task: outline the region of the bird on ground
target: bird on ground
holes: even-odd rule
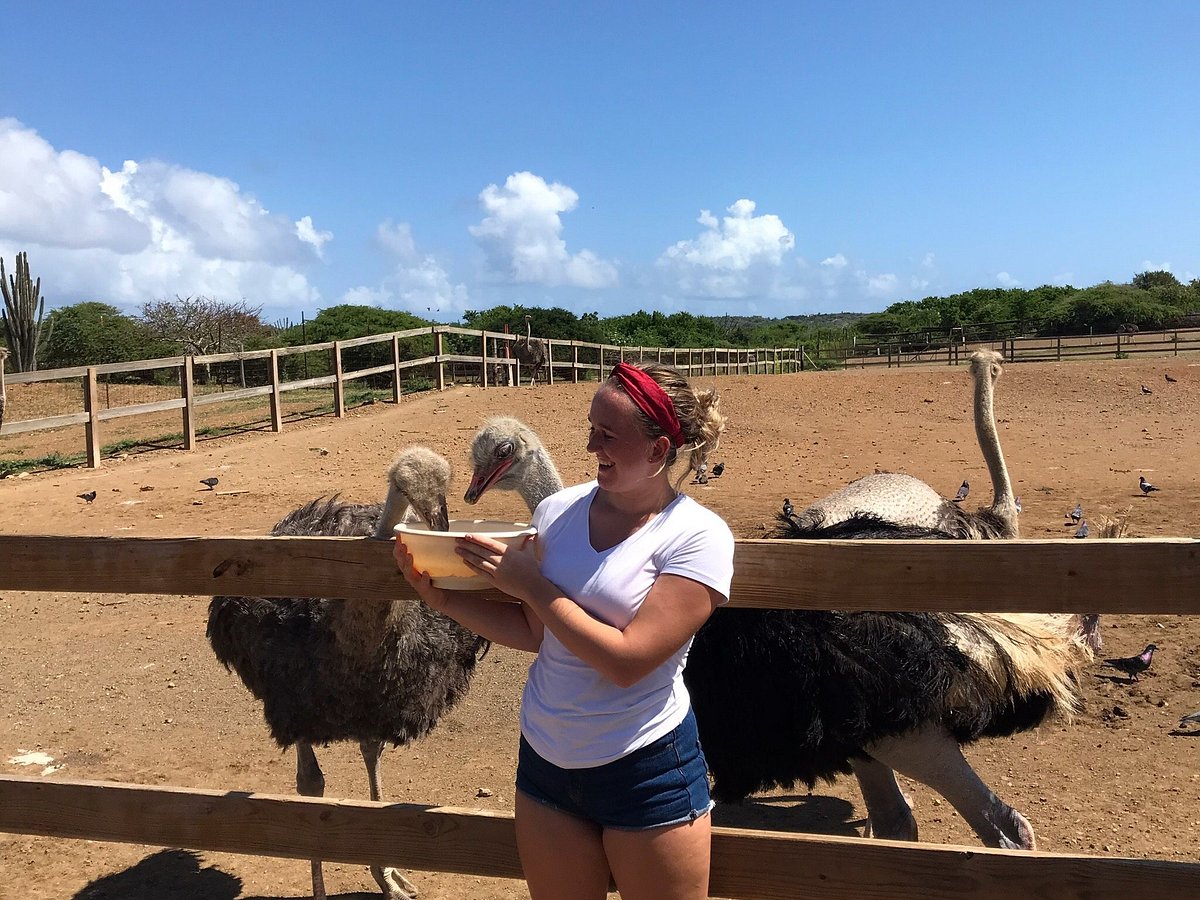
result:
[[[96,499],[97,493],[95,490],[90,491],[78,494],[77,497],[84,500],[90,504]]]
[[[1145,496],[1152,492],[1161,490],[1158,487],[1146,480],[1144,476],[1139,476],[1139,485],[1140,489]]]
[[[1177,379],[1168,373],[1164,375],[1166,382],[1171,383],[1177,383]]]
[[[1079,523],[1083,517],[1083,512],[1081,503],[1077,503],[1073,509],[1067,514],[1073,523]]]
[[[1141,392],[1144,394],[1151,394],[1154,392],[1150,388],[1143,384],[1141,387]]]
[[[794,513],[794,508],[789,498],[785,497],[783,503],[782,514],[789,519],[793,517]]]
[[[1154,652],[1158,649],[1155,643],[1149,643],[1142,653],[1130,657],[1109,659],[1104,661],[1105,666],[1114,668],[1128,675],[1132,681],[1139,681],[1139,675],[1150,668]]]
[[[708,479],[707,474],[707,463],[700,463],[696,470],[696,473],[694,483],[703,484],[707,483]]]
[[[724,460],[714,466],[712,470],[711,476],[715,478],[722,476],[725,466]]]
[[[954,502],[963,502],[968,496],[970,488],[968,480],[964,479],[964,480],[953,499]]]
[[[1014,506],[1017,513],[1019,515],[1022,511],[1021,497],[1017,495],[1014,499]]]
[[[206,485],[209,490],[214,490],[220,479],[214,476],[206,478],[200,480],[200,483]]]
[[[1191,725],[1200,725],[1200,710],[1182,717],[1178,727],[1181,728]]]
[[[1088,537],[1089,533],[1089,528],[1086,520],[1083,520],[1074,534],[1075,538],[1083,539]]]

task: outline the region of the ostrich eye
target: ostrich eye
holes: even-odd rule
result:
[[[511,441],[504,441],[497,446],[496,451],[496,455],[498,458],[505,459],[512,455],[514,447]]]

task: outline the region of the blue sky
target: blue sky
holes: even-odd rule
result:
[[[1199,4],[1027,3],[995,5],[952,3],[457,3],[69,2],[2,4],[9,55],[0,79],[0,256],[26,250],[50,306],[99,299],[133,312],[146,300],[196,293],[263,305],[267,320],[293,319],[342,302],[365,302],[455,322],[464,310],[515,302],[611,315],[642,309],[767,316],[881,309],[892,302],[981,287],[1125,281],[1146,268],[1167,268],[1186,281],[1200,276]]]

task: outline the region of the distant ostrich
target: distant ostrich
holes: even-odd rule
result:
[[[926,483],[910,475],[884,472],[865,476],[809,506],[794,517],[800,528],[829,526],[857,514],[873,515],[891,523],[934,529],[956,538],[1015,538],[1019,536],[1018,514],[1010,480],[1001,449],[994,414],[994,386],[1002,371],[1002,356],[995,351],[979,350],[972,354],[970,367],[974,385],[974,420],[977,439],[989,471],[993,489],[992,504],[972,513],[940,495]]]
[[[526,334],[517,338],[513,344],[512,351],[522,365],[529,367],[531,372],[530,381],[531,386],[535,384],[542,370],[546,367],[548,358],[546,341],[532,338],[531,333],[531,324],[532,316],[525,315]]]
[[[312,747],[336,741],[357,741],[367,770],[371,800],[382,800],[379,766],[384,744],[403,745],[426,734],[466,693],[476,663],[488,642],[421,603],[413,600],[355,600],[215,597],[210,604],[207,634],[218,660],[236,673],[259,700],[271,735],[281,748],[297,746],[297,793],[308,796],[323,796],[324,779]],[[402,450],[388,470],[388,496],[383,504],[348,504],[335,498],[315,500],[289,514],[272,529],[272,535],[368,536],[389,539],[395,524],[417,514],[436,530],[448,528],[446,499],[451,467],[441,456],[422,446]],[[409,900],[417,890],[399,870],[372,866],[371,872],[388,900]],[[320,860],[312,860],[313,897],[326,898]]]
[[[739,800],[759,790],[854,773],[868,810],[868,833],[877,837],[916,840],[918,828],[894,775],[897,770],[945,795],[988,846],[1031,849],[1037,845],[1031,823],[989,789],[962,756],[959,743],[1031,729],[1052,713],[1074,711],[1076,672],[1091,656],[1075,636],[1070,617],[1026,615],[845,613],[738,608],[717,610],[695,637],[683,675],[690,691],[718,800]],[[562,485],[550,457],[532,430],[514,418],[492,419],[476,433],[471,449],[475,470],[465,499],[472,504],[490,487],[518,491],[530,509]],[[895,524],[875,515],[856,514],[833,524],[801,524],[783,515],[774,537],[821,539],[951,538],[941,529]],[[775,691],[754,691],[753,685],[774,685]]]

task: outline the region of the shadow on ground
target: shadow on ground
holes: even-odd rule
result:
[[[741,803],[716,805],[713,814],[713,824],[717,826],[853,837],[860,836],[863,819],[853,819],[854,807],[850,802],[840,798],[811,794],[801,795],[783,795],[749,799]]]

